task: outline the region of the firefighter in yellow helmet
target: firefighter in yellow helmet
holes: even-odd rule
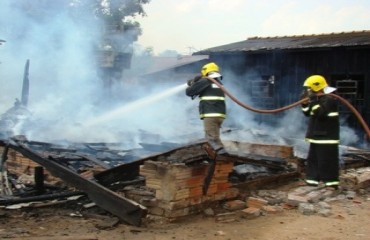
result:
[[[226,117],[226,108],[224,92],[214,83],[207,78],[215,79],[221,84],[222,77],[219,66],[213,62],[204,65],[201,69],[201,75],[194,78],[187,82],[188,86],[185,94],[193,99],[199,96],[199,109],[200,119],[203,120],[203,124],[206,140],[219,155],[227,155],[227,153],[220,138],[220,129],[224,120]]]
[[[307,157],[306,174],[305,182],[309,185],[317,186],[321,181],[328,187],[338,188],[339,184],[339,150],[338,148],[340,136],[339,124],[338,103],[336,99],[328,94],[334,92],[336,89],[328,85],[326,79],[320,75],[312,75],[306,79],[303,85],[306,88],[305,93],[302,97],[308,97],[309,100],[302,105],[302,111],[309,119],[305,140],[310,143],[309,150]]]

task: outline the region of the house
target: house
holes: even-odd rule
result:
[[[180,84],[182,83],[186,83],[187,80],[194,77],[195,75],[200,74],[200,70],[203,65],[209,62],[208,55],[193,55],[195,56],[188,55],[183,56],[169,57],[152,57],[147,65],[145,69],[139,77],[140,81],[149,81],[153,82],[154,78],[156,83],[162,83],[175,82]]]
[[[244,92],[249,95],[254,106],[263,109],[276,109],[290,104],[299,100],[304,80],[311,74],[320,74],[326,77],[330,85],[337,88],[337,93],[351,103],[361,114],[368,126],[370,121],[370,99],[369,95],[370,89],[370,30],[360,31],[309,35],[270,37],[252,37],[242,41],[211,48],[194,53],[194,55],[209,55],[209,59],[218,63],[225,74],[233,75],[230,80],[238,83]],[[347,107],[341,105],[340,110],[341,115],[345,122],[363,135],[363,129],[355,117]],[[276,115],[267,114],[259,117],[264,121],[276,122]]]

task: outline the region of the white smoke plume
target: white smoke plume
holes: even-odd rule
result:
[[[97,20],[89,26],[82,26],[75,22],[67,12],[60,12],[46,21],[38,21],[27,16],[16,8],[11,0],[6,0],[1,3],[0,12],[1,34],[0,39],[6,40],[6,44],[0,46],[1,60],[0,68],[1,100],[0,112],[4,112],[13,105],[15,98],[20,98],[25,60],[30,59],[30,94],[27,108],[32,112],[31,120],[25,132],[26,136],[31,140],[48,141],[60,140],[94,142],[123,142],[130,147],[137,146],[138,141],[144,141],[143,136],[150,140],[150,136],[159,135],[161,140],[172,139],[188,133],[186,126],[187,118],[187,113],[192,103],[184,94],[184,85],[186,80],[165,84],[153,79],[136,84],[132,79],[124,79],[116,82],[110,91],[104,90],[102,79],[98,78],[95,63],[94,47],[98,45],[100,24]],[[150,96],[155,96],[167,91],[172,93],[158,98],[154,97],[138,105],[137,102]],[[124,108],[129,110],[119,112],[117,110]],[[109,117],[115,110],[117,115]]]
[[[202,123],[198,117],[198,100],[190,100],[181,87],[187,79],[176,79],[166,84],[158,79],[146,79],[137,83],[131,78],[124,75],[121,81],[115,83],[111,92],[104,91],[102,79],[98,78],[95,63],[94,46],[98,45],[100,23],[96,21],[82,27],[65,12],[61,11],[47,21],[38,21],[13,8],[14,0],[2,0],[0,10],[0,38],[7,41],[0,48],[0,84],[1,88],[0,101],[0,112],[4,112],[13,105],[15,98],[20,98],[25,60],[30,59],[30,91],[28,109],[32,112],[31,124],[26,130],[27,137],[31,140],[49,141],[60,140],[91,142],[121,142],[128,147],[135,147],[141,141],[149,141],[157,143],[161,141],[190,141],[203,137]],[[298,108],[287,111],[278,126],[271,127],[263,122],[256,121],[256,114],[244,109],[228,99],[228,116],[222,130],[232,129],[227,133],[223,133],[222,139],[277,144],[286,144],[288,138],[303,141],[306,124]],[[249,76],[237,76],[230,72],[223,72],[225,87],[241,101],[248,104],[251,100],[247,93],[240,87]],[[347,129],[343,139],[354,139],[354,133]],[[157,97],[168,91],[172,94]],[[132,66],[134,70],[144,66]],[[51,5],[55,2],[50,0]]]

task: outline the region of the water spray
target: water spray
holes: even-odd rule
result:
[[[224,86],[214,79],[207,77],[207,79],[214,83],[228,96],[236,103],[246,109],[254,112],[266,114],[278,113],[279,112],[285,111],[292,108],[302,104],[303,103],[309,100],[308,98],[301,99],[301,100],[289,105],[276,109],[267,110],[254,108],[241,102],[227,90]],[[335,94],[327,94],[339,100],[345,105],[353,112],[364,129],[367,135],[368,139],[370,139],[370,130],[368,126],[363,118],[353,105],[343,98]]]
[[[149,104],[151,104],[164,98],[168,97],[177,93],[184,90],[187,86],[187,84],[182,84],[166,90],[158,94],[155,94],[129,103],[123,106],[106,113],[98,117],[91,120],[86,123],[86,126],[89,127],[102,123],[105,123],[106,121],[121,117],[125,114],[140,108]]]

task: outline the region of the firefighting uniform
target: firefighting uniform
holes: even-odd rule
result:
[[[222,149],[223,145],[220,139],[220,129],[223,122],[226,117],[226,110],[225,97],[224,93],[217,85],[206,78],[202,78],[196,81],[186,89],[186,95],[192,97],[193,99],[198,95],[200,100],[199,105],[199,115],[203,122],[205,134],[205,137],[213,148],[216,150]],[[216,77],[215,79],[221,84],[222,84]]]
[[[310,143],[309,151],[307,156],[306,181],[309,184],[314,185],[318,185],[320,181],[324,182],[326,186],[335,186],[339,185],[339,148],[338,150],[340,136],[338,106],[338,102],[332,97],[328,95],[317,96],[317,98],[308,104],[302,104],[302,110],[305,116],[309,117],[308,127],[305,140]]]

